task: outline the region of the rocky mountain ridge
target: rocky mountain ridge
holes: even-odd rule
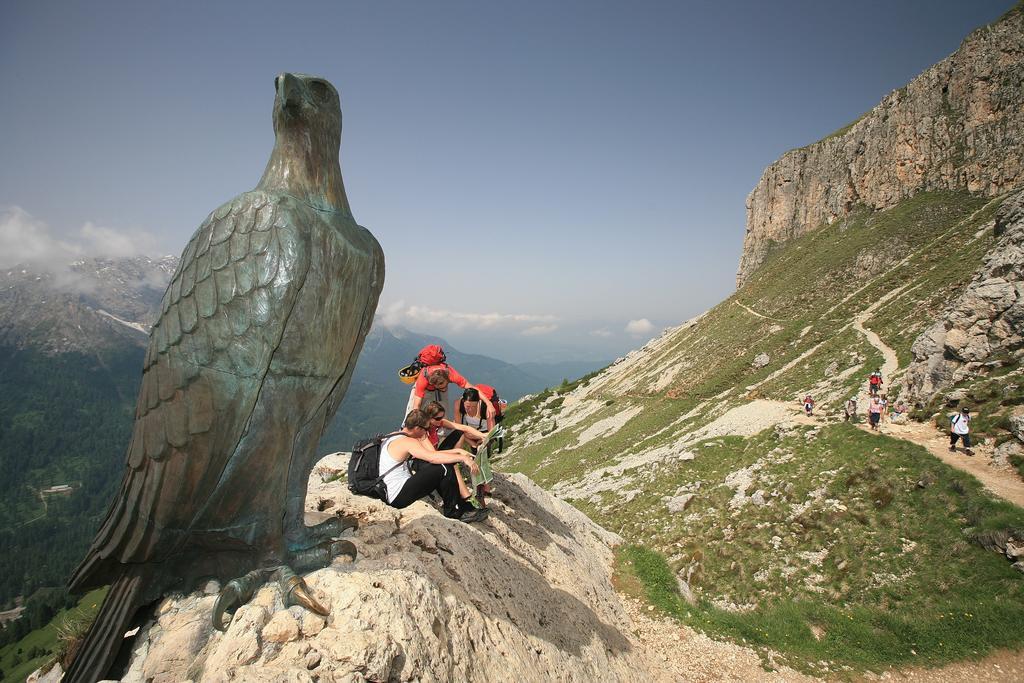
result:
[[[91,258],[79,260],[60,268],[16,266],[0,272],[0,344],[15,348],[34,348],[52,354],[117,348],[124,344],[144,347],[162,295],[178,261],[177,257],[167,256],[157,259],[142,256],[129,258]]]
[[[858,207],[885,209],[922,190],[963,190],[985,196],[997,196],[1021,186],[1024,167],[1024,5],[1018,4],[999,20],[970,34],[955,53],[926,70],[904,87],[890,93],[877,106],[848,127],[810,145],[788,152],[767,168],[748,197],[746,233],[737,275],[737,287],[742,286],[775,246],[818,227],[842,220]]]

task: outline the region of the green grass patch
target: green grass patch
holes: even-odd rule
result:
[[[759,650],[767,664],[769,651],[781,652],[784,663],[804,672],[820,675],[839,671],[878,671],[908,665],[935,666],[967,658],[976,658],[994,648],[1020,646],[1020,628],[1024,626],[1024,605],[991,598],[991,585],[981,585],[975,590],[930,602],[925,611],[895,611],[875,605],[858,604],[839,606],[803,601],[767,603],[745,612],[726,611],[706,601],[691,605],[681,597],[676,578],[663,554],[635,544],[618,550],[616,557],[616,588],[640,598],[665,613],[698,630],[716,636],[722,636]],[[830,672],[821,666],[822,661],[830,663]]]
[[[1014,454],[1010,455],[1008,459],[1010,463],[1016,470],[1021,477],[1024,478],[1024,456]]]
[[[63,644],[60,638],[60,631],[70,623],[91,622],[105,597],[108,589],[104,587],[87,593],[73,609],[62,610],[44,627],[31,632],[21,639],[0,649],[0,669],[3,673],[3,681],[22,681],[35,670],[54,661],[62,651]]]

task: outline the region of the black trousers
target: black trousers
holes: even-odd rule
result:
[[[441,497],[443,505],[443,514],[447,517],[457,518],[462,514],[460,494],[455,471],[453,466],[417,461],[417,466],[411,478],[405,482],[395,499],[390,505],[395,508],[402,509],[432,492],[437,491]]]
[[[962,439],[964,447],[971,448],[971,442],[969,434],[965,434],[961,435],[954,432],[950,432],[950,448],[955,448],[956,444],[959,439]]]
[[[460,438],[463,436],[464,432],[460,430],[453,430],[447,434],[443,440],[437,445],[437,450],[447,450],[455,448]]]

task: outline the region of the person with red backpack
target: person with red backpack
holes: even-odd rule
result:
[[[405,382],[410,369],[418,368],[415,381],[411,390],[406,412],[420,408],[425,398],[436,401],[445,407],[447,413],[451,415],[447,389],[451,382],[464,389],[476,387],[471,384],[454,368],[447,364],[445,354],[441,345],[429,345],[422,349],[414,362],[399,372]]]
[[[869,394],[873,396],[877,395],[883,383],[881,372],[878,369],[869,375]]]

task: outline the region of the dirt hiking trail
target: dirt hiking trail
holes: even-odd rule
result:
[[[878,428],[881,433],[912,442],[925,448],[933,455],[948,465],[974,475],[991,493],[1024,508],[1024,480],[1014,470],[993,465],[993,448],[990,444],[974,446],[974,456],[967,455],[961,447],[955,452],[949,451],[948,436],[937,430],[932,424],[908,421],[905,425],[883,421]],[[854,329],[863,334],[867,341],[880,352],[885,360],[881,369],[884,380],[889,383],[899,370],[897,356],[894,350],[885,344],[876,333],[864,327],[866,321],[880,305],[901,291],[894,290],[858,315],[853,324]],[[865,387],[857,402],[866,409],[869,398]],[[861,428],[871,432],[869,424],[860,423]]]
[[[880,431],[884,434],[909,441],[924,447],[933,455],[947,464],[970,474],[977,478],[991,493],[1024,508],[1024,480],[1012,470],[994,465],[992,461],[993,449],[991,445],[975,445],[972,449],[976,455],[968,456],[961,447],[955,453],[948,450],[948,437],[940,432],[931,424],[925,423],[910,422],[906,424],[896,424],[882,423]]]

